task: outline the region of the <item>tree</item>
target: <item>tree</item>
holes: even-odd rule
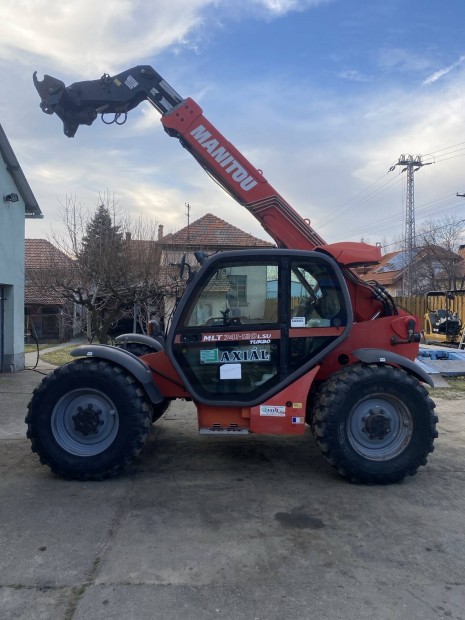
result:
[[[450,215],[445,217],[426,221],[421,227],[417,236],[417,244],[422,250],[417,254],[418,258],[415,265],[415,278],[420,291],[425,292],[429,290],[464,289],[464,271],[463,260],[458,252],[463,236],[463,220],[454,215]]]
[[[103,200],[99,197],[98,206],[91,216],[73,198],[67,198],[65,203],[60,205],[65,232],[61,234],[52,233],[51,242],[72,260],[68,261],[54,261],[45,269],[40,270],[34,275],[35,285],[44,290],[52,290],[80,307],[86,320],[86,330],[89,341],[95,339],[102,343],[107,343],[111,327],[124,316],[132,316],[138,308],[151,307],[162,294],[159,283],[160,253],[155,234],[156,226],[142,220],[132,221],[119,210],[114,200],[106,195]],[[149,318],[146,314],[145,321]]]

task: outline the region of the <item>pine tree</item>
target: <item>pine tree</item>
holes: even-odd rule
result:
[[[113,224],[110,211],[104,204],[100,204],[97,208],[92,218],[88,223],[86,227],[86,233],[82,239],[82,244],[79,259],[91,275],[97,276],[99,272],[106,271],[109,267],[114,269],[118,266],[122,239],[122,234],[119,226]]]

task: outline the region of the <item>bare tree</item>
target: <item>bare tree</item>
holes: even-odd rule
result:
[[[458,253],[463,237],[464,221],[453,214],[442,218],[426,221],[420,229],[417,235],[417,245],[420,249],[415,266],[416,281],[420,291],[442,289],[464,289],[464,271],[463,260]]]
[[[65,233],[52,233],[50,240],[59,251],[47,267],[39,270],[34,275],[35,285],[45,290],[53,291],[80,307],[85,320],[88,340],[96,339],[100,342],[107,342],[110,328],[124,316],[132,316],[135,309],[144,307],[160,295],[159,275],[160,267],[160,250],[156,240],[156,225],[140,219],[134,221],[125,216],[112,197],[99,195],[98,206],[92,215],[83,209],[75,198],[68,198],[60,207]]]

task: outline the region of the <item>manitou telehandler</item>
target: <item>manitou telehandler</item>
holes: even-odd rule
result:
[[[352,481],[383,484],[399,481],[425,464],[437,435],[434,405],[423,384],[432,381],[414,361],[418,352],[421,328],[418,319],[397,308],[391,297],[376,282],[366,283],[357,278],[354,267],[378,262],[381,250],[360,242],[327,244],[270,185],[265,178],[203,115],[202,109],[191,98],[183,99],[151,66],[137,66],[112,77],[105,73],[99,80],[79,82],[67,87],[59,80],[46,74],[41,82],[34,76],[43,112],[60,116],[66,136],[73,137],[80,125],[91,125],[99,114],[121,125],[130,110],[146,99],[161,113],[161,123],[169,136],[176,137],[208,173],[259,221],[279,248],[219,253],[206,258],[185,289],[164,340],[134,335],[131,342],[150,346],[149,352],[138,357],[122,347],[101,345],[80,346],[71,353],[77,359],[49,374],[33,394],[26,420],[33,451],[55,472],[67,478],[100,479],[115,475],[140,453],[153,421],[159,418],[173,399],[192,400],[196,407],[200,433],[240,435],[247,433],[302,435],[310,424],[318,446],[333,466]],[[299,304],[290,303],[298,290]]]

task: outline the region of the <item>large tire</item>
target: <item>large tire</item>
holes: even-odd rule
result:
[[[58,368],[44,379],[34,392],[28,407],[28,413],[25,420],[28,425],[27,437],[31,440],[32,450],[38,454],[42,463],[47,465],[56,473],[66,478],[85,480],[93,479],[99,480],[116,475],[139,454],[149,434],[151,422],[151,404],[144,392],[132,375],[119,366],[105,360],[91,359],[79,359]]]
[[[148,346],[144,344],[140,343],[132,342],[126,342],[123,344],[117,344],[117,346],[124,349],[138,357],[154,352],[154,349],[152,349]]]
[[[154,349],[150,348],[149,346],[142,343],[132,342],[126,342],[122,344],[118,344],[116,345],[139,357],[154,352]],[[171,404],[171,399],[166,398],[160,403],[156,404],[152,404],[152,423],[154,423],[164,414]]]
[[[414,475],[419,467],[426,464],[428,455],[434,448],[433,442],[437,435],[436,427],[437,417],[434,413],[434,403],[418,380],[401,369],[385,365],[375,365],[357,364],[337,372],[320,387],[312,418],[312,429],[322,453],[337,470],[353,482],[373,484],[386,484],[398,482],[408,475]]]

